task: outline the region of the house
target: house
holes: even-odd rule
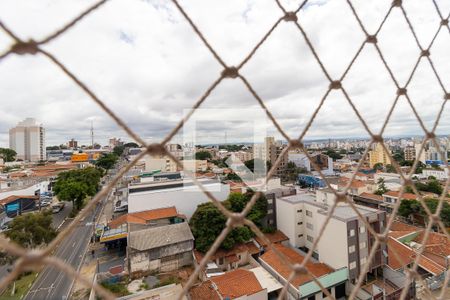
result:
[[[251,241],[249,242],[235,245],[232,249],[227,250],[220,248],[210,257],[207,263],[207,266],[203,272],[199,275],[200,279],[205,280],[209,278],[230,270],[237,269],[242,266],[248,265],[251,259],[250,257],[260,253],[260,249]],[[195,266],[199,265],[204,256],[205,255],[197,250],[194,250],[194,254]]]
[[[368,191],[368,187],[367,186],[366,181],[357,180],[355,179],[349,183],[350,179],[346,177],[342,177],[339,182],[338,185],[340,190],[342,190],[348,186],[349,186],[347,193],[351,195],[359,195],[363,193]]]
[[[242,269],[235,269],[237,270],[230,271],[222,275],[214,277],[201,283],[201,284],[190,289],[189,295],[192,300],[218,300],[222,299],[257,300],[268,300],[267,289],[263,288],[254,273],[248,270]]]
[[[322,299],[326,297],[318,285],[311,279],[310,274],[314,275],[324,288],[328,290],[336,299],[346,296],[346,283],[348,279],[348,272],[346,267],[336,270],[323,263],[310,260],[305,264],[309,274],[297,274],[290,282],[288,289],[288,299]],[[290,265],[301,264],[306,257],[293,249],[279,244],[274,246],[281,254],[285,257],[286,261],[282,260],[272,249],[261,256],[259,260],[262,266],[273,276],[284,285],[288,280],[292,272]]]
[[[400,197],[400,192],[396,191],[388,191],[382,195],[383,197],[383,203],[380,205],[384,206],[383,210],[384,208],[387,212],[391,211],[393,207]],[[417,200],[417,196],[415,194],[411,193],[404,192],[401,196],[401,199],[408,200]]]
[[[383,196],[371,193],[364,192],[363,194],[353,196],[353,201],[357,204],[377,209],[380,209],[384,206],[381,206],[384,200]]]
[[[192,252],[194,244],[194,238],[186,221],[182,223],[174,224],[163,226],[151,227],[144,229],[129,232],[127,244],[127,257],[129,272],[130,274],[138,272],[143,273],[153,271],[165,272],[175,270],[188,265],[192,265]]]

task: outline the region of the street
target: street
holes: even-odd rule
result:
[[[80,266],[84,254],[93,232],[93,218],[98,212],[96,211],[100,209],[100,205],[95,211],[88,214],[75,229],[61,244],[57,249],[54,255],[62,260],[76,269]],[[63,272],[53,267],[45,267],[39,274],[37,279],[33,284],[25,299],[67,299],[73,280]]]

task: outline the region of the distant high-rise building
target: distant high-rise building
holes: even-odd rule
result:
[[[41,123],[39,123],[33,118],[27,118],[23,121],[18,123],[16,127],[9,129],[9,136],[10,148],[16,151],[17,154],[16,159],[20,159],[26,161],[38,161],[46,159],[45,134],[45,130]]]
[[[74,149],[78,148],[78,142],[72,138],[69,142],[68,140],[67,146],[68,144],[68,148]]]
[[[416,157],[416,151],[415,147],[408,146],[404,148],[404,159],[407,161],[414,161]]]
[[[123,146],[124,144],[124,143],[120,138],[116,138],[114,137],[109,139],[109,147],[112,148],[116,147],[117,146]]]
[[[370,151],[369,152],[369,164],[372,169],[375,164],[380,163],[385,166],[392,163],[388,155],[381,144],[377,143],[374,149]]]

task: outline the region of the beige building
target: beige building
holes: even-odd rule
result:
[[[17,155],[15,159],[20,160],[36,162],[46,159],[45,134],[45,130],[41,123],[39,123],[33,118],[27,118],[23,121],[18,123],[16,127],[9,129],[9,140],[10,148],[16,151]]]
[[[184,170],[194,172],[204,172],[207,170],[208,166],[207,160],[184,160],[182,161]]]
[[[380,163],[385,166],[392,163],[388,155],[380,143],[377,143],[375,147],[368,153],[369,155],[369,165],[372,169],[375,164]]]
[[[146,172],[159,170],[163,172],[176,172],[178,168],[176,163],[168,157],[166,156],[153,156],[147,155],[144,160],[145,162],[145,170]]]
[[[407,161],[414,161],[416,157],[416,151],[415,147],[406,147],[404,150],[404,159]]]
[[[335,269],[348,268],[349,279],[352,283],[357,279],[365,264],[370,263],[369,273],[374,274],[375,270],[382,265],[381,249],[377,248],[375,257],[372,262],[368,262],[368,256],[373,245],[374,239],[354,210],[347,204],[338,204],[321,236],[316,249],[313,253],[313,257]],[[306,193],[276,198],[276,212],[277,228],[283,232],[289,239],[290,246],[306,250],[311,249],[315,241],[319,238],[321,229],[326,222],[329,206],[335,201],[333,196],[328,195],[327,199],[316,200],[315,195]],[[356,205],[358,211],[367,221],[376,233],[383,232],[386,216],[385,212],[367,207]]]

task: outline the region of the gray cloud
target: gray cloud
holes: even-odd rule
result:
[[[160,140],[174,127],[186,108],[191,107],[223,70],[173,5],[165,1],[112,1],[93,13],[56,40],[45,46],[102,99],[121,118],[135,131],[147,139]],[[103,143],[111,136],[128,137],[96,104],[43,56],[11,56],[0,62],[0,146],[8,146],[8,129],[22,119],[31,116],[44,123],[47,129],[48,144],[62,143],[73,137],[88,144],[90,124],[93,120],[97,140]],[[282,22],[241,71],[247,78],[286,131],[296,137],[305,126],[328,87],[328,82],[302,36],[292,23]],[[274,1],[198,1],[180,1],[188,13],[227,64],[237,66],[282,14]],[[365,38],[345,1],[317,1],[311,3],[297,15],[332,79],[339,78]],[[395,98],[396,88],[372,45],[368,43],[344,80],[343,85],[372,130],[378,132]],[[94,1],[38,1],[12,0],[0,2],[0,19],[24,39],[44,37],[75,16]],[[394,9],[378,36],[379,46],[400,85],[404,85],[419,55],[419,50],[400,12]],[[340,92],[332,92],[311,127],[307,138],[368,136],[355,114]],[[408,88],[408,92],[427,128],[431,128],[443,101],[443,91],[427,61],[422,60]],[[238,80],[226,79],[204,103],[204,108],[258,108],[257,102]],[[431,3],[415,0],[404,3],[420,42],[425,48],[438,28],[439,18]],[[420,134],[421,130],[406,101],[401,98],[384,133],[392,135]],[[450,89],[450,35],[442,29],[431,48],[431,57],[446,89]],[[352,1],[369,33],[376,30],[392,1]],[[202,135],[220,138],[225,130],[231,135],[250,135],[252,131],[231,122],[202,127]],[[449,134],[450,114],[447,103],[437,133]],[[4,33],[0,33],[0,51],[7,49],[12,42]],[[444,16],[450,11],[449,1],[438,1]],[[300,1],[283,1],[289,10],[294,9]]]

